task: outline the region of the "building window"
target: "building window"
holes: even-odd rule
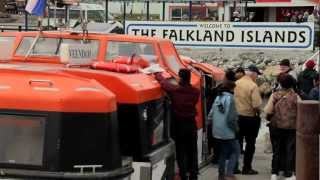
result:
[[[175,7],[177,8],[172,8],[171,13],[171,20],[184,20],[188,19],[189,15],[189,10],[187,8],[183,7]]]
[[[198,5],[194,5],[192,8],[192,19],[197,20],[218,20],[218,9],[215,5],[214,7],[210,6]],[[189,6],[171,6],[170,9],[170,19],[173,20],[188,20],[189,18]]]
[[[219,17],[218,19],[218,8],[214,7],[215,8],[208,8],[208,20],[218,21]]]

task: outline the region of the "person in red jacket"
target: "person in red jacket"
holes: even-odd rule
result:
[[[180,69],[179,74],[179,78],[180,78],[178,83],[174,83],[167,79],[160,73],[155,73],[155,78],[160,82],[161,86],[168,94],[171,100],[172,115],[173,127],[173,131],[172,135],[176,145],[176,154],[181,180],[198,180],[198,173],[197,132],[196,122],[195,117],[197,113],[196,109],[196,105],[199,99],[200,91],[196,88],[191,86],[191,73],[189,69]]]

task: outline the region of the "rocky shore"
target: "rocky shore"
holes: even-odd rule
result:
[[[225,69],[230,68],[240,67],[245,67],[251,64],[255,64],[258,67],[263,70],[267,69],[267,67],[277,65],[281,60],[286,58],[290,60],[292,65],[298,70],[305,61],[313,55],[317,51],[305,50],[269,50],[247,49],[194,49],[178,48],[179,53],[185,56],[188,56],[194,59],[202,62],[206,62]]]
[[[317,51],[307,50],[280,50],[276,49],[272,50],[252,49],[234,49],[230,48],[218,49],[198,49],[182,48],[178,48],[179,54],[190,57],[198,61],[212,64],[216,66],[224,69],[242,67],[246,67],[251,64],[254,64],[265,73],[258,79],[258,83],[262,94],[266,94],[270,93],[271,89],[271,85],[274,80],[275,76],[279,73],[277,64],[283,59],[289,59],[296,73],[298,73],[302,70],[302,66],[304,62],[314,55]]]

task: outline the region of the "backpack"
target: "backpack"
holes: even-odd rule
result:
[[[294,91],[290,91],[290,92],[284,94],[283,92],[279,91],[274,93],[273,98],[274,109],[274,113],[271,119],[271,124],[273,127],[285,129],[296,129],[297,108],[297,104],[298,96]]]

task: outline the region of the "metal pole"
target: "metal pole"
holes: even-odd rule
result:
[[[248,16],[248,1],[246,0],[245,5],[245,21],[249,21]]]
[[[65,9],[65,24],[67,24],[68,20],[68,6],[66,4]]]
[[[189,1],[189,21],[192,21],[192,1]]]
[[[48,22],[47,26],[47,30],[51,29],[50,28],[50,5],[48,2],[47,4],[48,13],[47,24]]]
[[[162,5],[163,3],[162,16],[162,20],[165,21],[165,1],[163,1]]]
[[[225,2],[223,0],[222,4],[223,8],[223,12],[222,21],[224,22],[226,18],[225,19],[226,15]]]
[[[320,130],[319,132],[320,126],[319,115],[319,101],[302,101],[298,103],[297,127],[296,134],[296,162],[298,162],[296,165],[296,180],[319,180],[319,136]]]
[[[106,18],[105,16],[106,20],[105,18],[107,24],[108,22],[108,15],[109,13],[108,8],[109,4],[109,0],[106,0],[105,4],[106,14]]]
[[[126,1],[124,1],[123,8],[123,27],[125,27],[126,15]]]
[[[57,4],[57,0],[55,0],[54,3],[55,3],[54,8],[54,28],[57,29],[57,25],[56,16],[56,12]]]
[[[147,21],[151,20],[150,19],[150,12],[149,9],[150,11],[149,7],[150,9],[149,4],[149,0],[147,0],[146,4],[147,2]]]
[[[28,14],[26,10],[25,11],[25,31],[28,31]],[[26,0],[25,1],[25,6],[26,6],[28,1]]]

